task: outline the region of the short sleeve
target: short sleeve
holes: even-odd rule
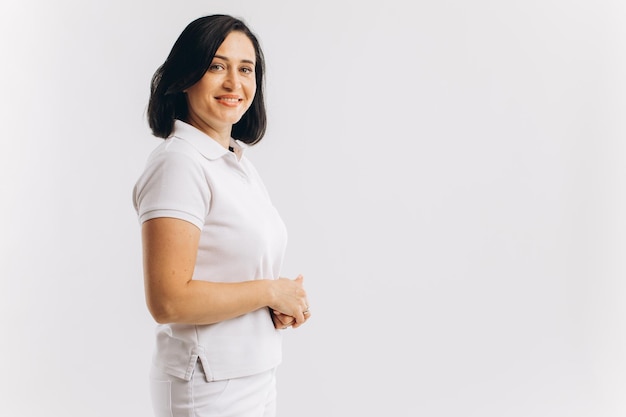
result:
[[[199,161],[184,153],[178,152],[163,152],[156,155],[149,160],[143,173],[138,180],[133,190],[133,201],[140,223],[154,218],[163,217],[178,218],[192,223],[202,230],[209,208],[211,194],[208,182]]]

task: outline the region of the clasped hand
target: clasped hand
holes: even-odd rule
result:
[[[275,287],[276,301],[275,305],[269,306],[271,316],[276,329],[285,329],[289,327],[296,328],[302,325],[311,317],[306,292],[303,287],[303,278],[301,274],[295,279],[280,278],[275,281]]]

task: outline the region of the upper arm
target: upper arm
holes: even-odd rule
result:
[[[171,151],[162,153],[152,157],[133,189],[133,200],[140,222],[145,222],[151,219],[173,217],[193,223],[199,228],[204,227],[204,221],[209,212],[211,201],[211,194],[210,185],[201,164],[194,157],[182,152]]]
[[[191,223],[177,218],[160,217],[145,221],[142,225],[143,262],[146,299],[149,310],[157,321],[170,314],[170,309],[183,294],[186,286],[193,276],[201,230]]]

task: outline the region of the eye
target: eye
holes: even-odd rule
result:
[[[217,71],[224,70],[225,66],[219,63],[212,63],[209,67],[208,69],[211,71]]]
[[[242,67],[241,70],[243,73],[248,74],[252,74],[254,72],[253,68],[249,67]]]

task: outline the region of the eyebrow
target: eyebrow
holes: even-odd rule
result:
[[[217,58],[222,59],[226,61],[230,61],[229,58],[226,57],[221,55],[214,55],[214,58]],[[254,65],[255,65],[255,62],[251,60],[245,59],[244,59],[240,62],[248,63]]]

